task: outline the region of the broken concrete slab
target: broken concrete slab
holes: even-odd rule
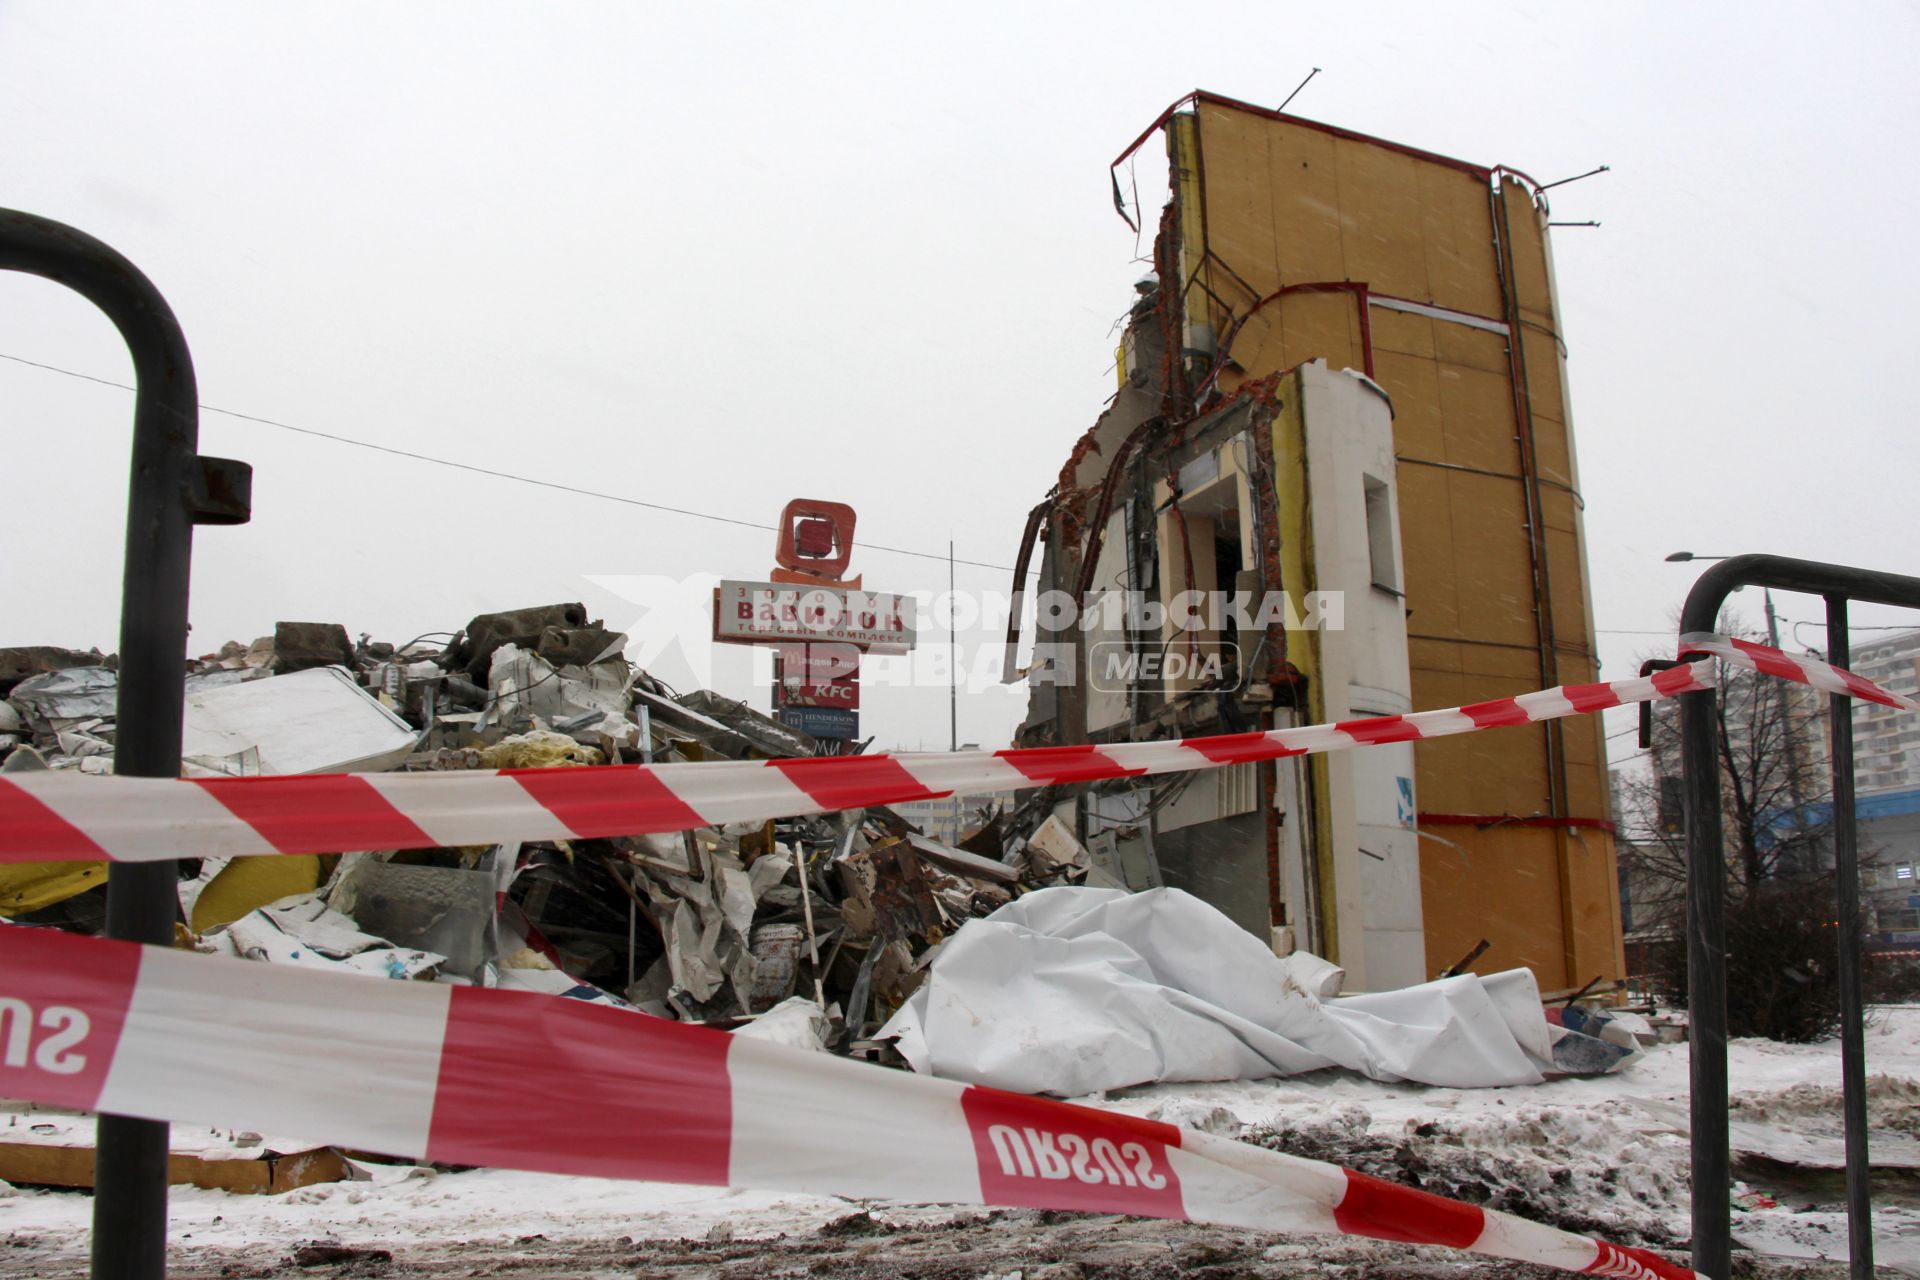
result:
[[[818,748],[814,739],[773,719],[742,702],[708,690],[699,690],[679,699],[682,705],[724,725],[765,755],[780,757],[814,755]]]
[[[453,651],[455,662],[465,670],[469,677],[478,680],[487,677],[494,652],[504,644],[514,644],[530,650],[536,647],[543,632],[552,627],[567,629],[584,627],[589,623],[586,607],[578,601],[478,615],[468,622],[463,640]]]
[[[353,667],[354,648],[344,627],[338,624],[303,622],[276,622],[272,644],[272,665],[277,674],[286,674],[326,666]],[[239,665],[245,665],[244,655],[240,655]]]
[[[665,727],[680,738],[696,742],[717,756],[732,759],[746,758],[756,751],[756,743],[719,720],[695,710],[692,706],[636,685],[633,690],[637,704],[644,703],[656,724]],[[806,752],[777,754],[812,754],[812,747]]]
[[[534,648],[540,657],[555,667],[576,666],[586,667],[621,656],[627,640],[623,633],[613,632],[596,623],[581,627],[548,626],[539,633]]]
[[[330,915],[343,916],[358,928],[398,946],[443,956],[446,971],[478,981],[493,955],[492,935],[496,901],[494,870],[402,864],[368,856],[343,873],[327,900]]]

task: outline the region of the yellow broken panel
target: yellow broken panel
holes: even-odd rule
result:
[[[12,917],[38,911],[75,896],[105,882],[107,865],[103,862],[50,862],[13,864],[0,867],[0,916]]]
[[[1205,290],[1193,286],[1201,275],[1206,253],[1204,241],[1197,237],[1181,239],[1176,280],[1161,282],[1161,287],[1173,289],[1183,303],[1186,332],[1182,343],[1187,346],[1212,346],[1202,335],[1217,335],[1215,311]],[[1178,191],[1182,219],[1199,218],[1198,155],[1194,140],[1194,117],[1181,115],[1169,121],[1169,155]]]
[[[1263,123],[1242,113],[1205,111],[1199,119],[1201,155],[1207,168],[1205,189],[1193,188],[1193,194],[1206,203],[1203,217],[1213,257],[1233,270],[1211,264],[1206,283],[1243,313],[1249,304],[1281,286],[1271,212],[1275,200],[1267,164],[1267,147]],[[1216,153],[1225,158],[1217,173],[1211,167]]]
[[[189,925],[197,935],[238,919],[252,911],[283,898],[313,892],[320,884],[321,863],[318,855],[285,856],[266,855],[236,858],[215,875],[195,901]]]

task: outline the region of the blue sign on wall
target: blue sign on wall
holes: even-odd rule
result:
[[[858,738],[859,713],[838,708],[790,706],[778,709],[777,716],[781,723],[817,739],[848,740]]]

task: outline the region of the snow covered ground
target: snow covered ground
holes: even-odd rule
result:
[[[1657,1046],[1619,1075],[1476,1091],[1385,1085],[1330,1071],[1283,1080],[1147,1087],[1079,1101],[1261,1142],[1620,1241],[1679,1248],[1687,1237],[1686,1047]],[[863,1208],[894,1230],[949,1223],[956,1210],[776,1193],[614,1182],[491,1170],[448,1173],[378,1167],[369,1181],[320,1185],[269,1198],[176,1188],[171,1199],[174,1248],[183,1265],[199,1256],[261,1260],[226,1274],[280,1275],[270,1263],[309,1241],[391,1250],[456,1244],[469,1258],[538,1237],[550,1246],[603,1247],[607,1241],[745,1241],[816,1234]],[[1839,1165],[1839,1046],[1739,1041],[1731,1049],[1734,1137],[1743,1208],[1735,1213],[1736,1241],[1774,1259],[1845,1257],[1840,1174],[1808,1165]],[[1880,1264],[1920,1276],[1920,1005],[1878,1010],[1867,1040],[1876,1169],[1876,1235]],[[1,1276],[83,1274],[91,1201],[86,1194],[0,1187]],[[49,1140],[88,1129],[84,1121],[17,1108],[0,1125],[0,1137],[22,1137],[40,1123]],[[252,1152],[229,1134],[178,1127],[176,1145]],[[274,1142],[282,1152],[308,1144]]]
[[[1688,1058],[1685,1044],[1656,1046],[1618,1075],[1562,1079],[1531,1087],[1461,1090],[1385,1085],[1331,1072],[1286,1080],[1146,1088],[1110,1097],[1100,1105],[1273,1145],[1616,1241],[1682,1247],[1689,1237]],[[1736,1174],[1735,1244],[1778,1258],[1846,1257],[1838,1041],[1806,1046],[1743,1039],[1730,1045],[1729,1064]],[[1866,1039],[1875,1187],[1876,1262],[1920,1276],[1920,1006],[1876,1010]]]

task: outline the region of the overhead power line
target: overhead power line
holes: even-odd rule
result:
[[[504,471],[368,441],[201,403],[197,407],[202,411],[310,437],[444,467],[551,490],[661,512],[754,529],[779,532],[776,525],[635,498]],[[870,550],[942,562],[948,562],[1012,573],[1010,566],[950,557],[949,553],[936,553],[856,540],[855,545]],[[1,352],[0,359],[129,392],[138,390],[132,385]]]

